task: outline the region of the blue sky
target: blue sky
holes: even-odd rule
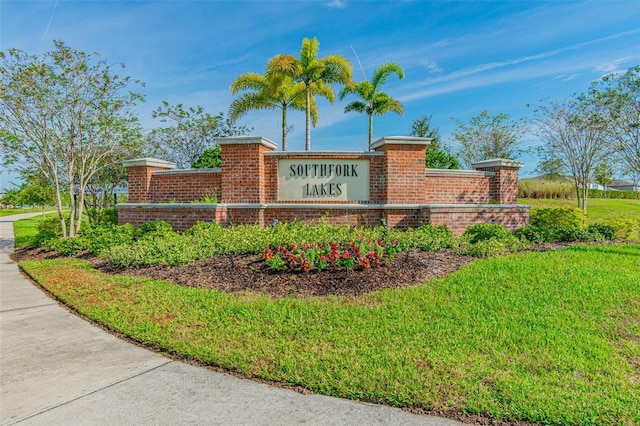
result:
[[[145,82],[146,102],[138,107],[139,116],[146,130],[157,126],[150,113],[164,101],[192,106],[200,105],[213,114],[227,110],[233,98],[228,89],[234,78],[245,72],[263,72],[268,59],[282,52],[298,56],[302,38],[317,36],[320,42],[319,56],[342,54],[354,63],[354,79],[363,79],[354,49],[369,79],[375,67],[392,60],[404,68],[405,80],[389,79],[383,90],[404,103],[405,115],[390,114],[374,118],[374,137],[409,134],[412,120],[425,114],[433,116],[433,124],[439,127],[444,140],[456,147],[450,136],[456,125],[451,117],[466,121],[486,108],[490,114],[507,113],[515,119],[532,115],[526,104],[535,104],[546,98],[560,99],[588,88],[591,82],[608,73],[619,71],[640,63],[640,1],[541,2],[521,1],[494,2],[454,1],[234,1],[0,1],[0,49],[19,48],[35,55],[53,49],[52,39],[62,40],[74,49],[100,53],[108,61],[126,63],[126,74]],[[343,112],[347,99],[331,104],[319,99],[320,122],[312,132],[312,148],[320,150],[365,150],[367,146],[367,116]],[[241,123],[254,128],[253,133],[280,143],[279,111],[250,112]],[[291,111],[288,120],[294,127],[289,140],[289,150],[304,150],[304,113]],[[532,175],[538,159],[525,154],[523,175]],[[539,144],[533,136],[523,136],[522,147]],[[8,174],[0,174],[0,188],[7,186]]]

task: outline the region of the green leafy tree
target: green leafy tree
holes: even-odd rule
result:
[[[252,129],[242,126],[235,125],[230,118],[226,118],[222,112],[214,116],[208,113],[200,106],[185,108],[182,103],[174,106],[163,100],[162,106],[153,111],[152,117],[163,123],[169,123],[167,127],[154,128],[149,136],[149,155],[176,163],[178,168],[188,168],[198,159],[205,149],[215,147],[217,138],[240,135],[249,133]]]
[[[55,50],[39,55],[30,55],[16,48],[0,54],[0,142],[5,163],[17,168],[34,167],[55,189],[57,208],[63,236],[73,236],[79,230],[83,216],[82,212],[87,185],[100,169],[108,162],[118,163],[127,158],[142,142],[139,123],[133,112],[133,107],[144,98],[129,87],[137,81],[119,75],[114,68],[125,65],[110,65],[97,54],[88,54],[72,49],[60,41],[55,41]],[[71,194],[78,194],[71,201],[69,228],[66,229],[62,211],[64,187]]]
[[[55,204],[55,189],[47,179],[37,174],[32,174],[26,178],[25,181],[20,187],[22,201],[26,204],[36,206],[41,206],[43,217],[44,217],[45,206]]]
[[[5,206],[21,207],[26,204],[24,200],[23,194],[20,187],[14,188],[5,188],[2,198],[2,205]]]
[[[282,150],[287,152],[287,135],[288,131],[287,122],[287,110],[291,108],[296,110],[305,111],[306,105],[306,86],[301,82],[294,82],[292,77],[280,73],[268,72],[263,75],[252,73],[242,74],[233,81],[230,90],[234,94],[244,91],[246,92],[232,102],[229,109],[229,116],[234,124],[241,117],[251,110],[270,109],[281,108],[282,118]],[[317,124],[318,112],[315,100],[311,97],[310,112],[313,125]],[[269,62],[267,69],[271,68]]]
[[[614,149],[626,164],[628,169],[635,173],[640,174],[640,66],[635,66],[623,73],[606,75],[601,81],[595,82],[589,93],[593,101],[603,106],[603,110],[607,123],[608,133],[614,145]]]
[[[116,204],[114,200],[114,195],[115,189],[119,186],[124,186],[128,178],[128,170],[120,164],[111,163],[103,166],[93,177],[87,187],[87,193],[85,199],[85,207],[94,209],[99,213],[105,208]],[[140,156],[140,152],[132,152],[130,158],[135,158]]]
[[[425,162],[426,168],[445,169],[460,169],[460,164],[458,160],[450,151],[449,147],[444,145],[441,139],[439,128],[432,126],[432,116],[424,115],[412,121],[411,136],[430,138],[432,142],[426,147]]]
[[[467,124],[453,117],[457,127],[453,134],[454,139],[458,141],[461,147],[458,154],[468,168],[475,162],[495,158],[514,159],[517,153],[517,145],[524,129],[524,124],[518,120],[513,121],[508,114],[501,113],[491,117],[487,110],[483,110],[478,116],[471,118]]]
[[[220,146],[217,145],[213,148],[209,148],[205,149],[198,159],[190,166],[193,168],[217,168],[222,166],[222,155]]]
[[[545,158],[539,163],[537,168],[539,172],[543,173],[546,180],[555,181],[562,179],[565,174],[565,167],[564,162],[560,159],[556,157],[550,156],[545,154]]]
[[[345,108],[345,113],[352,111],[360,113],[367,113],[369,120],[369,125],[368,142],[370,151],[373,140],[373,116],[385,114],[389,112],[395,112],[402,115],[404,111],[402,104],[397,100],[385,93],[378,90],[393,73],[401,80],[405,77],[402,68],[393,62],[389,62],[380,66],[375,70],[371,81],[361,81],[356,83],[352,86],[345,86],[341,91],[339,96],[341,100],[346,96],[350,94],[355,94],[363,100],[354,101],[348,104]]]
[[[534,110],[535,131],[544,143],[544,148],[550,158],[559,159],[562,163],[562,168],[570,173],[570,178],[576,191],[578,207],[583,209],[583,213],[587,215],[587,202],[588,186],[596,166],[605,162],[611,153],[611,146],[609,138],[607,121],[603,115],[602,106],[592,98],[581,95],[575,95],[571,98],[563,101],[546,100]]]
[[[613,169],[611,165],[607,162],[603,162],[595,167],[594,174],[595,181],[604,188],[604,195],[606,199],[607,186],[611,184],[613,180]]]
[[[305,147],[307,151],[311,150],[310,134],[311,129],[312,98],[317,95],[324,97],[331,103],[335,103],[335,93],[329,84],[338,83],[348,86],[352,86],[352,65],[346,58],[340,55],[329,55],[323,58],[317,58],[319,44],[316,36],[312,39],[303,38],[299,59],[290,55],[280,54],[270,60],[268,72],[290,76],[294,81],[303,83],[305,87],[306,140]]]

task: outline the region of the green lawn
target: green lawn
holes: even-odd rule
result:
[[[37,208],[23,209],[0,209],[0,217],[8,216],[13,215],[25,213],[29,213],[40,212],[43,210],[39,207],[35,207]],[[53,209],[51,208],[45,208],[45,211],[50,211]]]
[[[610,199],[588,199],[587,204],[588,211],[587,218],[587,223],[592,223],[612,215],[623,216],[628,216],[640,218],[640,200]],[[519,204],[529,204],[540,207],[577,207],[577,203],[575,200],[557,199],[520,199]]]
[[[38,233],[38,226],[42,220],[42,216],[38,215],[31,218],[15,221],[13,225],[14,229],[15,241],[15,247],[20,247],[32,244],[34,239]],[[56,213],[48,213],[47,216],[54,214],[58,214]]]
[[[547,424],[640,424],[640,245],[581,246],[555,252],[525,253],[474,262],[453,275],[412,288],[381,291],[362,296],[275,300],[265,296],[179,287],[166,282],[136,277],[106,275],[91,268],[85,260],[69,259],[23,262],[20,266],[51,292],[84,315],[134,339],[169,352],[269,380],[302,386],[323,394],[401,406],[484,414],[498,419],[531,421]]]

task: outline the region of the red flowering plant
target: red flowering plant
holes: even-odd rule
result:
[[[276,270],[287,270],[308,272],[312,270],[321,271],[327,269],[366,269],[384,264],[391,261],[396,253],[400,251],[400,246],[398,240],[386,245],[382,239],[374,240],[366,240],[363,235],[358,241],[343,243],[320,243],[303,245],[295,243],[287,247],[265,248],[263,252],[265,261],[270,268]]]

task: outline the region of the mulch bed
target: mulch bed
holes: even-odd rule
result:
[[[352,270],[297,272],[274,271],[268,268],[261,255],[221,255],[193,262],[183,267],[152,266],[148,267],[123,267],[111,264],[87,252],[80,253],[74,257],[86,259],[97,269],[105,273],[147,277],[164,280],[183,286],[215,289],[227,292],[251,292],[267,294],[275,298],[280,298],[292,296],[301,298],[334,295],[359,295],[380,289],[408,287],[426,282],[430,279],[444,277],[477,259],[473,257],[459,254],[450,248],[436,252],[412,251],[397,254],[390,264],[383,266],[378,266],[365,270]],[[56,258],[57,254],[39,249],[21,248],[12,253],[12,258],[18,262],[23,260]],[[553,250],[568,247],[571,243],[556,243],[534,246],[529,250],[542,251]]]
[[[200,288],[207,288],[230,292],[241,292],[246,291],[267,294],[275,298],[281,298],[291,296],[304,298],[317,296],[340,295],[358,295],[386,288],[401,288],[423,283],[431,279],[444,277],[476,259],[470,256],[456,254],[453,250],[448,249],[435,252],[412,251],[398,254],[391,264],[371,268],[366,270],[352,270],[297,272],[272,271],[264,262],[262,255],[221,255],[193,262],[183,267],[169,268],[165,266],[137,267],[123,267],[111,264],[87,253],[81,253],[76,256],[90,261],[95,268],[106,273],[136,276],[142,276],[169,281],[177,285]],[[56,253],[48,253],[41,249],[20,248],[11,256],[16,260],[56,258]]]

